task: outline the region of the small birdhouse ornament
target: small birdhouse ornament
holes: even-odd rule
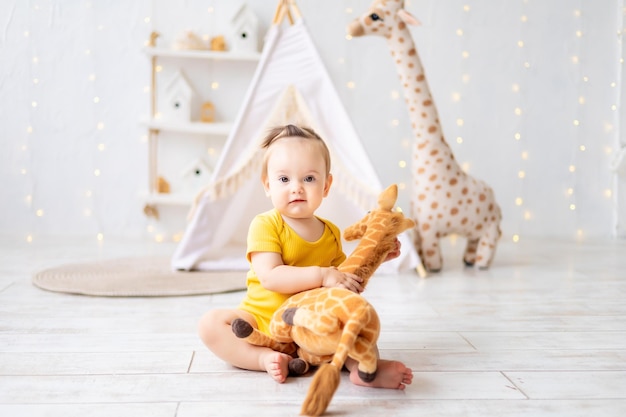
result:
[[[179,122],[189,122],[193,120],[192,110],[197,107],[197,94],[182,71],[177,71],[170,80],[165,89],[165,103],[161,110],[162,118],[168,121]]]
[[[209,165],[203,159],[197,158],[192,161],[181,173],[182,181],[182,188],[185,193],[196,193],[210,183],[212,171]]]
[[[258,32],[259,22],[258,18],[253,12],[247,4],[243,4],[239,10],[231,20],[232,34],[231,50],[235,52],[251,53],[258,52]]]

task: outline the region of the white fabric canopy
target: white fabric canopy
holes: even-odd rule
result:
[[[378,194],[383,188],[370,161],[340,100],[302,19],[298,19],[293,25],[283,27],[279,24],[272,25],[267,34],[262,56],[233,127],[215,169],[210,185],[200,193],[190,214],[190,221],[172,259],[172,268],[180,270],[246,270],[248,266],[245,256],[247,229],[250,222],[255,215],[271,208],[270,200],[265,196],[260,180],[261,157],[260,142],[270,127],[289,123],[306,125],[315,129],[326,142],[331,152],[334,181],[329,195],[324,201],[317,215],[330,219],[342,229],[357,221],[370,209],[376,206]],[[412,244],[406,236],[402,236],[403,256],[384,265],[393,270],[415,268],[419,262]]]

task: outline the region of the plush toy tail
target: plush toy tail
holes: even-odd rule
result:
[[[317,370],[314,376],[301,410],[301,415],[310,416],[319,416],[323,414],[327,408],[332,398],[340,383],[340,369],[331,363],[327,363],[320,366]]]

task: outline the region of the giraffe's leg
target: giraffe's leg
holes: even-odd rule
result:
[[[472,238],[468,237],[465,252],[463,258],[463,260],[466,266],[473,266],[476,261],[476,257],[477,249],[479,242],[479,238]]]
[[[354,347],[350,355],[352,358],[358,362],[358,377],[364,382],[370,382],[374,380],[376,376],[378,363],[377,350],[375,346],[375,342],[365,338],[359,337],[356,342]]]
[[[477,250],[476,265],[479,269],[488,269],[495,256],[497,246],[497,242],[500,236],[499,224],[496,222],[492,222],[488,227],[486,232],[480,239]]]
[[[291,355],[295,353],[295,343],[282,343],[261,332],[250,325],[247,321],[238,318],[231,323],[231,327],[234,334],[239,338],[244,339],[249,343],[256,346],[270,347],[273,350]]]
[[[434,234],[422,234],[422,251],[423,255],[422,260],[424,264],[426,269],[430,272],[439,272],[442,267],[442,258],[441,251],[439,243],[439,238]]]
[[[306,374],[310,368],[310,364],[305,360],[301,358],[294,358],[289,361],[288,365],[289,375],[292,376],[300,376]]]

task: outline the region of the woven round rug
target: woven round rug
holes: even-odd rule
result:
[[[246,271],[171,271],[170,258],[124,258],[62,265],[40,271],[34,274],[32,281],[34,285],[42,289],[57,292],[95,296],[126,297],[153,296],[153,297],[209,294],[242,290],[246,287]]]

